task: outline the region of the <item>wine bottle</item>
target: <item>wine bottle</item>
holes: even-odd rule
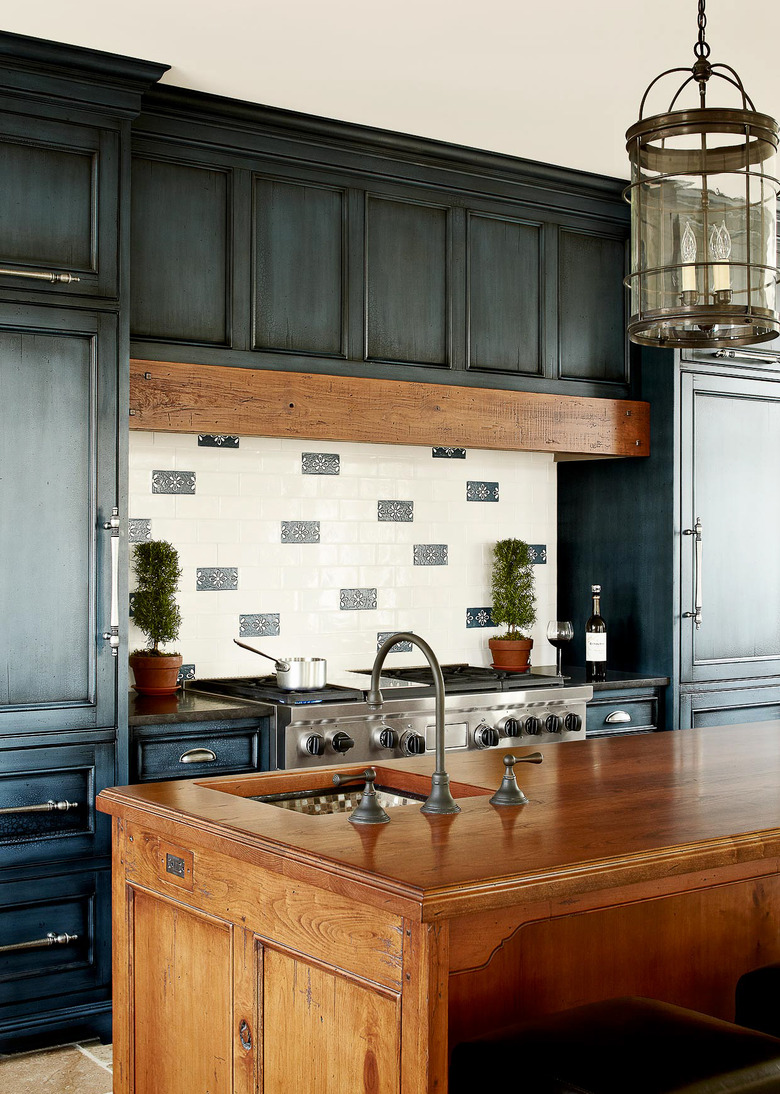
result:
[[[591,681],[602,680],[606,679],[607,643],[607,626],[600,613],[600,603],[601,585],[592,585],[592,613],[588,619],[585,627],[586,661],[586,680]]]

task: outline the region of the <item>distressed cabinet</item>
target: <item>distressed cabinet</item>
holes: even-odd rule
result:
[[[780,619],[775,607],[780,599],[780,498],[775,481],[780,460],[780,361],[758,347],[735,358],[697,352],[688,359],[661,350],[642,353],[640,396],[651,404],[651,458],[595,464],[560,464],[558,483],[558,609],[575,623],[575,657],[581,655],[591,582],[601,583],[603,613],[608,625],[610,668],[667,675],[672,680],[667,708],[667,728],[758,720],[775,717],[780,683]]]
[[[109,1037],[111,1012],[108,828],[95,815],[95,793],[126,778],[126,647],[120,597],[126,605],[126,541],[110,524],[126,493],[126,427],[128,394],[127,247],[129,118],[140,109],[142,91],[165,70],[163,66],[0,33],[0,163],[4,187],[0,211],[0,529],[0,852],[0,1051],[65,1039],[76,1028]],[[119,656],[112,656],[112,626]]]
[[[329,133],[326,141],[300,116],[160,88],[146,98],[144,113],[134,122],[133,170],[131,354],[138,358],[610,396],[627,395],[629,380],[623,280],[626,262],[627,214],[617,183],[548,168],[502,157],[320,120]]]

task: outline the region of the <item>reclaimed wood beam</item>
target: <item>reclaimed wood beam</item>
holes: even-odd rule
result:
[[[414,382],[166,362],[130,360],[130,429],[182,433],[251,435],[319,440],[548,452],[595,457],[649,455],[649,403],[643,402]]]

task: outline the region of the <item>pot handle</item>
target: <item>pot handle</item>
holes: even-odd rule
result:
[[[234,643],[242,648],[271,660],[275,662],[275,668],[280,671],[289,671],[290,667],[289,663],[277,659],[264,653],[263,652],[236,639],[233,639]]]

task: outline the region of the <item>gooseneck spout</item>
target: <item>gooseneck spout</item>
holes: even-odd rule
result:
[[[386,639],[378,650],[372,669],[370,687],[366,697],[367,705],[373,709],[380,709],[384,703],[379,684],[382,666],[389,651],[398,641],[406,641],[418,647],[425,656],[432,670],[435,696],[435,770],[432,776],[432,789],[428,798],[421,808],[421,813],[448,814],[461,812],[460,808],[452,796],[449,786],[449,777],[445,769],[445,740],[444,717],[445,696],[443,675],[437,657],[428,643],[411,632],[397,632]]]

